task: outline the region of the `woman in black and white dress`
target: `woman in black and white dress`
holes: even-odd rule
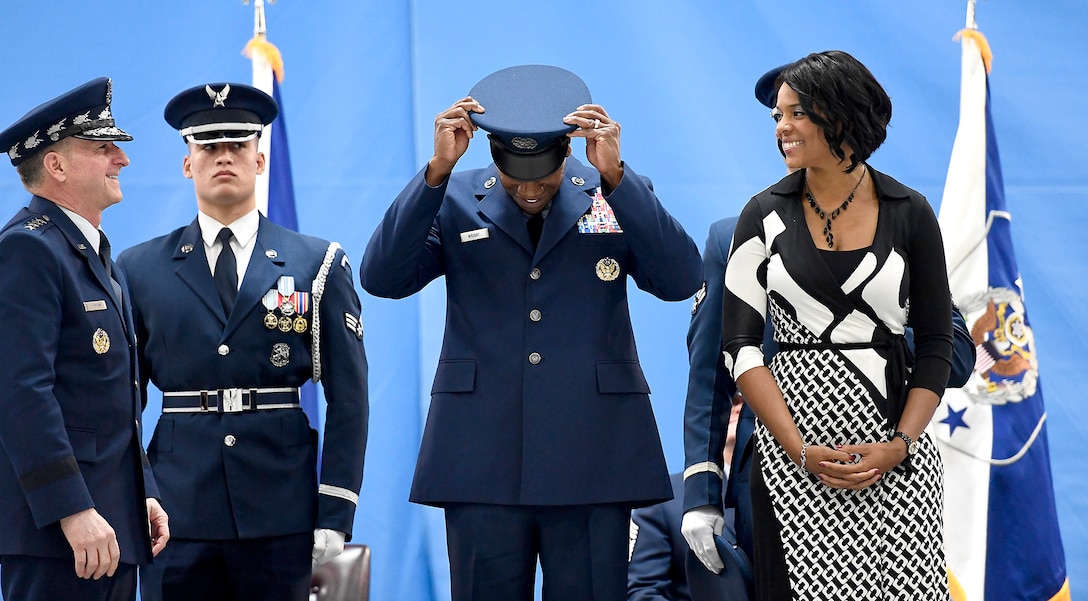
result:
[[[791,174],[755,196],[740,215],[725,276],[723,330],[726,364],[758,418],[755,436],[759,468],[751,474],[758,600],[945,599],[949,596],[942,543],[943,469],[935,443],[924,433],[948,378],[952,345],[950,298],[940,232],[932,209],[924,197],[865,163],[884,140],[891,115],[891,100],[866,67],[843,51],[828,51],[810,55],[783,68],[777,80],[776,137]],[[767,369],[761,347],[765,320],[771,318],[780,349]],[[902,336],[909,311],[916,348],[912,357]]]

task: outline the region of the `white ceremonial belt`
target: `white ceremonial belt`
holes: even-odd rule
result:
[[[278,388],[232,388],[205,390],[163,392],[163,413],[230,413],[246,411],[299,408],[299,389],[292,387]]]

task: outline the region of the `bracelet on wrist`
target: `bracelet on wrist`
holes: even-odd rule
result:
[[[807,448],[811,445],[803,442],[802,445],[799,460],[799,467],[803,473],[808,471],[805,466],[806,462],[806,458]]]

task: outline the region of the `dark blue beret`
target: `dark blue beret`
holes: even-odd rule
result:
[[[777,103],[778,88],[775,84],[782,71],[793,63],[788,63],[774,68],[765,73],[758,79],[754,90],[756,99],[762,104],[773,109]]]
[[[278,107],[274,99],[263,91],[245,84],[235,83],[212,83],[190,88],[178,94],[168,102],[164,110],[164,119],[189,142],[200,144],[209,144],[231,141],[245,141],[257,137],[265,126],[273,122],[278,114]]]
[[[524,181],[535,181],[554,173],[564,162],[569,142],[568,133],[577,128],[564,122],[563,118],[578,107],[592,101],[588,87],[577,75],[561,68],[544,65],[523,65],[506,68],[489,75],[473,86],[468,94],[484,107],[485,113],[470,113],[471,118],[476,125],[490,133],[491,151],[497,167],[506,175]]]
[[[109,78],[101,77],[90,81],[32,109],[0,134],[0,149],[5,149],[13,166],[17,166],[25,160],[62,139],[73,136],[84,139],[97,140],[130,141],[133,137],[116,126],[111,111],[112,83]]]

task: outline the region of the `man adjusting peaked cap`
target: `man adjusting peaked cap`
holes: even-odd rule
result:
[[[34,108],[0,134],[0,149],[5,149],[14,167],[62,139],[73,136],[84,139],[111,141],[130,141],[133,137],[116,126],[111,111],[112,83],[109,78],[101,77],[90,81]]]
[[[185,90],[172,98],[163,111],[165,120],[180,133],[187,142],[199,144],[210,144],[226,142],[244,142],[259,136],[265,126],[273,122],[278,114],[278,107],[274,99],[266,93],[251,86],[239,83],[210,83]]]
[[[567,155],[570,139],[565,135],[577,127],[563,122],[564,117],[581,105],[591,103],[591,97],[587,86],[577,75],[561,68],[543,65],[524,65],[506,68],[485,77],[472,88],[469,95],[484,107],[485,113],[469,113],[475,125],[489,132],[492,156],[498,169],[506,175],[518,180],[533,181],[546,177],[559,169]]]

